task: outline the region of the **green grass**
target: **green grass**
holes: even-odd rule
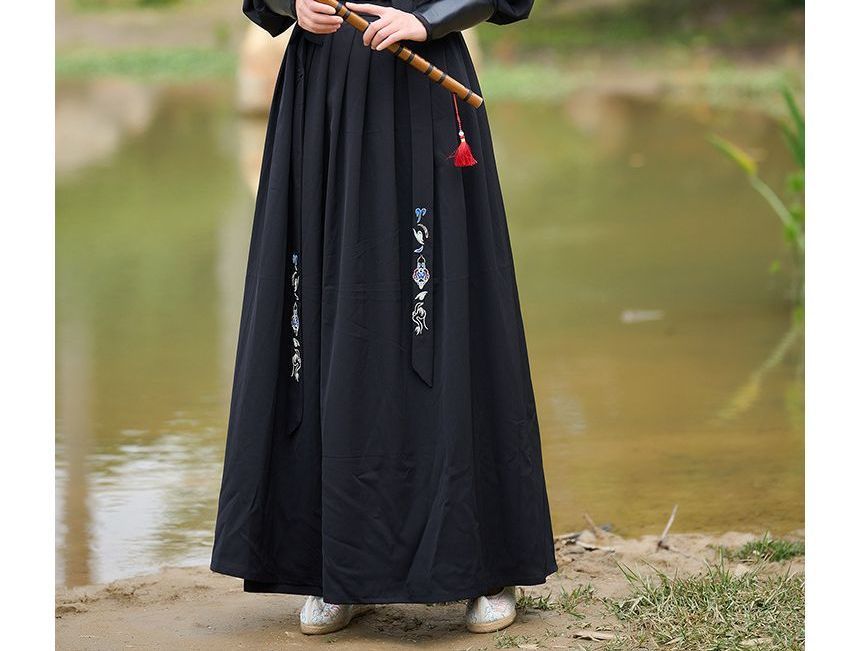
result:
[[[536,596],[529,595],[521,590],[517,600],[517,607],[521,609],[531,610],[548,611],[552,609],[551,594]]]
[[[504,630],[494,635],[494,643],[496,648],[521,648],[526,645],[537,645],[541,642],[541,637],[522,635],[513,635]]]
[[[622,599],[605,601],[609,610],[630,627],[630,637],[647,641],[646,648],[668,646],[675,651],[741,651],[751,648],[761,648],[798,651],[804,647],[804,577],[800,575],[763,576],[756,570],[737,576],[721,564],[709,566],[703,573],[686,578],[671,578],[659,571],[655,579],[621,566],[630,586],[630,595]]]
[[[530,595],[521,590],[517,600],[517,607],[521,609],[528,609],[542,611],[555,610],[580,619],[582,615],[579,611],[580,606],[593,600],[594,596],[594,588],[590,583],[578,586],[570,591],[563,589],[557,599],[553,599],[552,593],[536,596]]]
[[[209,49],[179,48],[173,49],[132,50],[114,52],[98,51],[88,51],[59,54],[56,60],[56,76],[60,79],[117,76],[142,79],[167,80],[188,80],[231,77],[235,74],[237,63],[237,53],[224,49]]]
[[[792,541],[771,538],[769,534],[765,534],[762,538],[748,543],[738,548],[721,548],[721,552],[726,559],[748,563],[761,562],[781,562],[805,555],[805,543],[801,541]]]
[[[590,584],[578,586],[570,592],[563,590],[553,605],[555,609],[574,617],[580,618],[583,616],[579,611],[580,606],[592,601],[594,597],[594,587]]]

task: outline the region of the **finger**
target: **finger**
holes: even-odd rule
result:
[[[389,24],[388,20],[384,18],[380,18],[369,25],[363,35],[363,41],[364,45],[369,46],[372,40],[379,30],[385,27]]]
[[[377,49],[379,44],[381,43],[392,34],[399,31],[396,26],[390,25],[380,29],[374,36],[370,43],[370,47]]]
[[[320,35],[325,34],[330,34],[334,33],[338,31],[339,27],[330,27],[326,26],[318,27],[306,26],[305,30],[311,33]]]
[[[342,18],[335,16],[316,15],[306,21],[316,27],[339,27],[342,23]]]
[[[387,8],[378,5],[362,3],[357,3],[347,2],[346,7],[352,11],[379,16],[382,16]]]
[[[376,49],[380,51],[387,49],[390,46],[397,43],[401,40],[403,40],[405,36],[402,30],[398,30],[393,33],[389,35],[376,46]]]
[[[333,33],[337,31],[340,27],[340,25],[312,24],[307,24],[302,28],[307,31],[318,34],[326,33]]]
[[[334,14],[336,13],[334,8],[324,3],[313,0],[304,4],[311,13],[320,14]]]
[[[331,32],[336,31],[340,28],[341,24],[315,23],[309,23],[303,28],[312,32],[318,32],[322,31]]]

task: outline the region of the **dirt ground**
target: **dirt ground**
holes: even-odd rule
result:
[[[700,534],[673,534],[669,539],[671,550],[657,550],[655,535],[629,541],[601,531],[599,539],[587,531],[573,545],[562,536],[557,539],[558,570],[545,585],[526,588],[526,593],[539,597],[592,584],[596,599],[582,606],[576,617],[553,610],[522,609],[516,622],[506,630],[506,636],[470,634],[463,628],[464,602],[439,605],[384,605],[355,620],[349,628],[331,635],[308,637],[298,631],[298,614],[303,596],[244,594],[240,580],[214,574],[205,568],[166,568],[157,574],[121,580],[109,584],[58,590],[56,601],[57,648],[64,650],[92,650],[128,648],[201,650],[301,648],[319,648],[333,644],[362,651],[404,648],[468,650],[490,649],[498,647],[596,649],[607,642],[588,638],[609,637],[621,627],[605,612],[600,597],[619,598],[629,591],[618,563],[647,572],[657,569],[669,575],[691,575],[703,569],[703,562],[716,560],[718,546],[737,547],[758,537],[752,534],[728,533],[716,536]],[[792,571],[803,572],[803,558],[791,562]],[[734,571],[746,571],[744,566],[738,563]],[[774,571],[784,571],[784,564],[778,564]]]

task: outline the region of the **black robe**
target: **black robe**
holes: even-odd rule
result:
[[[250,247],[224,467],[211,569],[245,579],[246,591],[320,595],[329,603],[439,602],[474,597],[499,586],[541,584],[556,568],[537,420],[507,226],[485,109],[459,104],[464,130],[479,164],[456,168],[449,156],[458,143],[452,95],[388,53],[365,48],[357,31],[345,24],[333,35],[317,36],[296,28],[287,47],[271,109]],[[460,32],[414,46],[414,50],[479,93],[477,77]],[[293,22],[268,10],[261,0],[245,0],[245,13],[275,35]],[[498,1],[495,22],[509,22],[531,5],[531,0]]]

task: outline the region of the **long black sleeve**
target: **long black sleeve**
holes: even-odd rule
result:
[[[501,24],[506,24],[527,18],[533,5],[533,0],[431,0],[419,6],[413,13],[426,28],[429,40],[440,38],[452,32],[465,30],[485,21]]]
[[[295,0],[264,0],[264,4],[275,13],[295,19],[297,18],[296,8],[296,4]]]
[[[499,25],[508,24],[526,19],[529,15],[535,0],[494,0],[495,12],[487,21]]]
[[[295,0],[243,0],[243,13],[256,24],[265,29],[273,36],[279,35],[291,26],[296,21]]]

